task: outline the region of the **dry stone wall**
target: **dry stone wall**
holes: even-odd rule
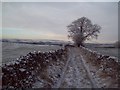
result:
[[[3,89],[12,88],[31,88],[34,83],[36,82],[37,78],[37,76],[41,76],[39,77],[46,79],[47,82],[52,83],[54,82],[48,77],[50,76],[47,76],[47,72],[48,66],[54,63],[59,63],[60,61],[60,60],[64,62],[66,61],[66,50],[64,49],[60,49],[55,51],[49,52],[37,52],[31,53],[31,52],[29,53],[25,56],[21,57],[14,62],[8,63],[9,64],[4,64],[2,67],[2,87]],[[48,86],[44,86],[47,87],[51,85],[46,85]]]
[[[92,76],[92,77],[95,81],[98,87],[109,88],[118,87],[119,83],[119,70],[120,64],[118,58],[104,55],[98,53],[94,51],[92,51],[86,48],[82,47],[80,47],[81,56],[87,67],[87,68],[90,72]]]
[[[5,64],[2,67],[2,87],[3,89],[12,88],[30,88],[35,87],[35,88],[37,87],[33,86],[36,82],[39,76],[43,81],[44,78],[46,83],[48,84],[44,84],[41,87],[51,88],[54,83],[55,86],[55,83],[60,79],[56,79],[61,77],[60,73],[61,73],[63,68],[66,63],[67,59],[67,47],[75,47],[73,46],[67,45],[69,46],[65,46],[65,49],[60,49],[55,51],[49,52],[39,52],[29,53],[25,56],[21,57],[13,62]],[[119,70],[120,66],[118,58],[113,57],[100,54],[96,52],[94,52],[86,48],[82,47],[80,47],[80,54],[86,66],[86,68],[90,73],[98,88],[109,88],[118,87],[119,75]],[[40,85],[41,84],[37,85],[40,86]]]

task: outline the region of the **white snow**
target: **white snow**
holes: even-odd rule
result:
[[[22,72],[23,72],[27,69],[22,68],[18,69]]]

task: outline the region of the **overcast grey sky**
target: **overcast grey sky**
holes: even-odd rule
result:
[[[53,2],[45,2],[47,3],[39,2],[37,3],[29,2],[24,3],[26,2],[14,3],[16,2],[6,3],[4,2],[2,6],[2,14],[3,34],[3,38],[9,38],[28,39],[53,39],[64,40],[68,40],[67,35],[67,30],[66,26],[70,24],[73,21],[79,18],[84,16],[89,18],[92,22],[101,26],[102,27],[101,32],[97,40],[93,40],[90,42],[108,43],[117,41],[118,37],[118,3],[116,2],[78,2]]]

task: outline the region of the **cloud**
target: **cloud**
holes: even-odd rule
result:
[[[96,23],[102,26],[100,37],[98,40],[98,42],[103,41],[102,39],[104,38],[104,40],[108,41],[108,42],[112,40],[113,41],[117,39],[118,35],[117,36],[118,28],[117,30],[118,24],[118,9],[117,3],[114,2],[110,3],[102,3],[93,2],[95,3],[89,2],[85,3],[65,2],[53,2],[44,3],[46,2],[32,3],[28,2],[14,3],[10,2],[12,3],[3,3],[3,27],[6,28],[13,28],[24,29],[24,32],[28,32],[31,30],[38,33],[39,34],[43,33],[42,34],[43,37],[46,37],[46,34],[47,33],[50,38],[54,39],[54,36],[59,35],[57,36],[62,35],[58,38],[66,37],[67,40],[67,30],[66,26],[70,24],[73,21],[80,17],[85,16],[92,20],[93,23]],[[111,39],[109,41],[109,38],[113,38]],[[35,39],[35,36],[34,37]]]

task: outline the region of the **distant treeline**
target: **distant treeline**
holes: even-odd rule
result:
[[[63,43],[59,43],[47,41],[44,42],[40,41],[39,42],[31,41],[33,42],[25,41],[18,40],[14,41],[10,41],[6,39],[3,39],[2,42],[6,42],[17,43],[25,44],[29,44],[42,45],[54,45],[63,46]]]

